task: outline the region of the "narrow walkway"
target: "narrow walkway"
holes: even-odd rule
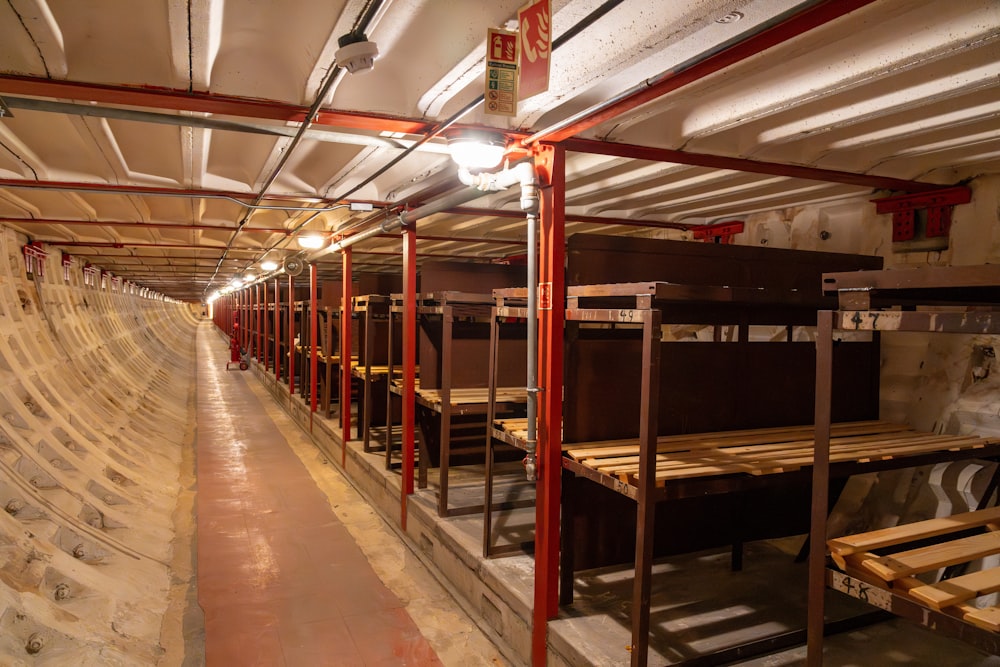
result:
[[[366,558],[250,387],[251,375],[225,369],[227,349],[213,329],[203,325],[198,333],[198,596],[205,613],[206,660],[209,667],[226,665],[309,666],[442,665],[395,594],[385,587]]]

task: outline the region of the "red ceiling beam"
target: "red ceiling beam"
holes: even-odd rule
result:
[[[605,122],[610,121],[682,87],[700,80],[725,68],[750,58],[872,3],[877,0],[825,0],[796,13],[784,20],[682,69],[670,70],[648,80],[631,92],[624,93],[620,98],[590,110],[586,110],[562,123],[557,124],[533,134],[521,141],[524,147],[539,146],[539,142],[554,143],[568,139]]]
[[[91,183],[64,181],[44,181],[17,179],[0,179],[0,187],[78,192],[101,194],[198,198],[222,198],[226,197],[242,200],[253,200],[257,193],[202,189],[191,189],[125,185],[101,183]],[[311,203],[328,205],[349,203],[347,201],[302,194],[288,194],[273,193],[262,196],[265,201],[284,201],[305,204]],[[355,202],[370,203],[377,208],[383,208],[388,205],[384,202],[365,200],[350,200]]]
[[[520,240],[509,240],[488,238],[472,237],[422,236],[418,237],[418,241],[441,241],[450,242],[473,243],[491,244],[521,246],[526,245],[526,241]],[[384,238],[398,240],[400,235],[387,233],[377,235],[376,238]]]
[[[197,230],[232,232],[239,228],[233,226],[225,226],[198,224],[190,224],[120,221],[50,219],[42,218],[22,218],[0,217],[0,222],[21,225],[42,224],[74,226],[122,227],[146,229]],[[243,227],[241,233],[261,233],[290,235],[291,233],[288,229],[280,228],[265,228]]]
[[[149,247],[212,250],[227,250],[223,247],[188,244],[148,243],[134,242],[103,242],[69,241],[35,239],[42,243],[56,247],[76,247],[111,248]],[[261,248],[229,248],[228,252],[263,252]]]
[[[686,165],[743,172],[861,186],[868,188],[898,191],[919,192],[936,190],[947,186],[895,178],[787,164],[764,162],[742,158],[692,153],[676,150],[574,138],[562,142],[566,149],[572,151],[659,162],[667,162]]]
[[[572,222],[593,224],[610,225],[687,230],[691,229],[694,225],[664,221],[644,220],[598,216],[575,215],[567,212],[565,216],[566,222]],[[468,207],[459,207],[448,210],[444,213],[460,215],[509,218],[524,218],[524,212],[513,210],[483,209]]]
[[[0,93],[148,108],[206,113],[220,115],[301,123],[309,111],[309,107],[280,101],[147,86],[138,87],[52,80],[44,78],[3,74],[0,78]],[[312,124],[371,131],[384,131],[420,134],[428,132],[432,127],[431,123],[384,115],[365,114],[321,109]]]

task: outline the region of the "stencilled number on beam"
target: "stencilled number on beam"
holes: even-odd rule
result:
[[[844,329],[863,330],[894,330],[899,329],[903,314],[899,311],[846,311],[841,313],[841,322],[840,327]]]
[[[832,585],[834,589],[881,609],[891,611],[892,604],[890,592],[855,579],[847,575],[835,572],[832,577]]]

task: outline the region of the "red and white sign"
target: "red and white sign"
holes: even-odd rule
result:
[[[552,310],[552,282],[542,282],[538,284],[538,310]]]
[[[514,32],[488,28],[485,91],[485,105],[487,113],[511,116],[516,115],[518,96],[518,34]]]
[[[551,0],[534,0],[518,10],[520,45],[520,74],[519,93],[522,100],[548,90],[550,67],[551,47],[552,43]]]

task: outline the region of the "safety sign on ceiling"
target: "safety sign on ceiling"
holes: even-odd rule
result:
[[[519,99],[525,99],[547,90],[549,83],[552,27],[551,29],[551,0],[533,0],[518,10],[520,44],[519,67],[520,65]]]
[[[516,115],[518,98],[518,33],[504,30],[488,28],[485,91],[485,102],[486,112],[491,114],[512,116]]]

